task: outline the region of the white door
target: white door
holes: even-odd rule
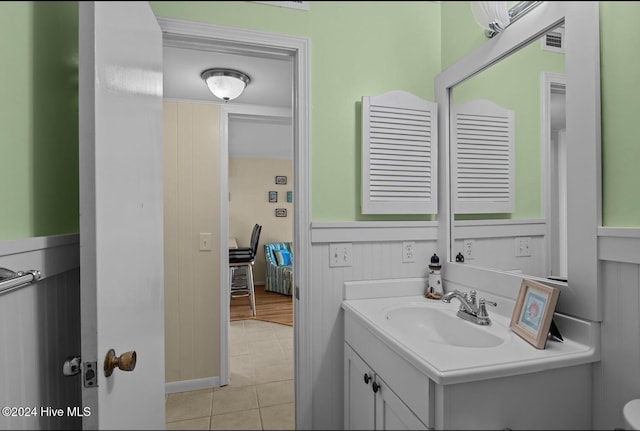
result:
[[[148,2],[79,2],[79,48],[80,204],[82,360],[84,365],[83,406],[89,408],[91,414],[83,419],[84,429],[165,429],[164,396],[163,213],[162,170],[162,33]],[[117,356],[135,350],[137,360],[132,371],[114,370],[109,378],[104,371],[105,357],[111,348]],[[95,371],[96,381],[91,384],[89,367]]]

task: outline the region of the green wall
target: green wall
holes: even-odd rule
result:
[[[449,66],[486,40],[481,29],[474,22],[467,2],[311,2],[311,9],[306,12],[246,2],[183,2],[151,2],[155,12],[159,15],[308,37],[311,41],[312,215],[314,221],[388,220],[427,219],[419,217],[395,216],[364,217],[360,213],[360,100],[363,95],[373,95],[400,88],[433,101],[433,79],[441,69]],[[0,216],[0,240],[78,232],[77,43],[77,2],[0,2],[0,116],[1,120],[0,135],[0,195],[3,201]],[[605,226],[640,227],[640,200],[637,190],[640,183],[640,124],[635,107],[640,99],[640,57],[633,55],[635,46],[640,45],[640,2],[601,2],[601,31],[603,222]]]
[[[509,214],[477,214],[459,215],[455,217],[462,220],[496,218],[542,218],[543,214],[541,118],[541,80],[542,72],[551,72],[560,73],[564,72],[564,55],[542,49],[540,38],[453,88],[453,103],[461,103],[478,99],[487,99],[506,109],[512,110],[514,114],[515,132],[514,136],[515,148],[515,211]]]
[[[640,58],[633,49],[640,45],[640,26],[636,25],[640,17],[640,2],[600,2],[601,82],[602,117],[602,201],[603,225],[611,227],[640,227],[640,196],[638,192],[640,181],[640,122],[638,118],[640,99]],[[442,1],[441,5],[442,21],[442,67],[446,68],[486,40],[481,29],[473,19],[468,2],[458,2]]]
[[[311,110],[312,220],[317,221],[391,220],[429,220],[430,216],[365,216],[360,213],[361,164],[360,105],[362,96],[379,94],[392,90],[404,90],[433,101],[433,80],[440,70],[440,5],[435,2],[395,2],[311,2],[308,12],[247,2],[152,2],[152,7],[157,15],[308,37],[311,42]]]
[[[0,240],[78,232],[78,126],[77,103],[77,2],[0,2],[0,50],[2,57],[0,64],[0,188],[0,199],[2,203],[0,214]]]
[[[601,42],[601,90],[602,118],[603,226],[640,227],[640,57],[637,50],[640,45],[640,2],[608,2],[600,2]]]

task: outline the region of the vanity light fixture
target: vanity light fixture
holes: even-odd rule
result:
[[[485,29],[485,34],[489,39],[501,32],[512,23],[525,14],[540,4],[542,1],[520,1],[511,8],[507,8],[507,1],[471,1],[471,8],[474,18],[479,25]]]
[[[223,68],[212,68],[206,70],[201,73],[201,77],[205,82],[213,95],[226,102],[234,99],[240,96],[243,92],[245,88],[251,81],[249,76],[242,72],[236,70]]]

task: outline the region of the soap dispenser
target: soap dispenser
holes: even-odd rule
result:
[[[441,277],[441,267],[439,258],[435,252],[430,260],[428,278],[427,298],[440,299],[443,294],[443,289]]]

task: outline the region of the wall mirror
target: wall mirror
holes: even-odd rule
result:
[[[515,299],[522,276],[534,278],[562,288],[557,310],[574,316],[598,321],[601,315],[597,284],[597,228],[600,224],[600,112],[598,3],[544,2],[436,77],[436,91],[440,112],[440,147],[441,185],[439,251],[446,259],[445,282],[484,290]],[[564,50],[551,46],[556,38],[560,37]]]
[[[566,123],[564,71],[564,22],[521,48],[451,88],[450,123],[451,204],[453,219],[451,230],[450,254],[468,264],[567,282],[566,253],[566,197],[566,164],[563,155]]]

